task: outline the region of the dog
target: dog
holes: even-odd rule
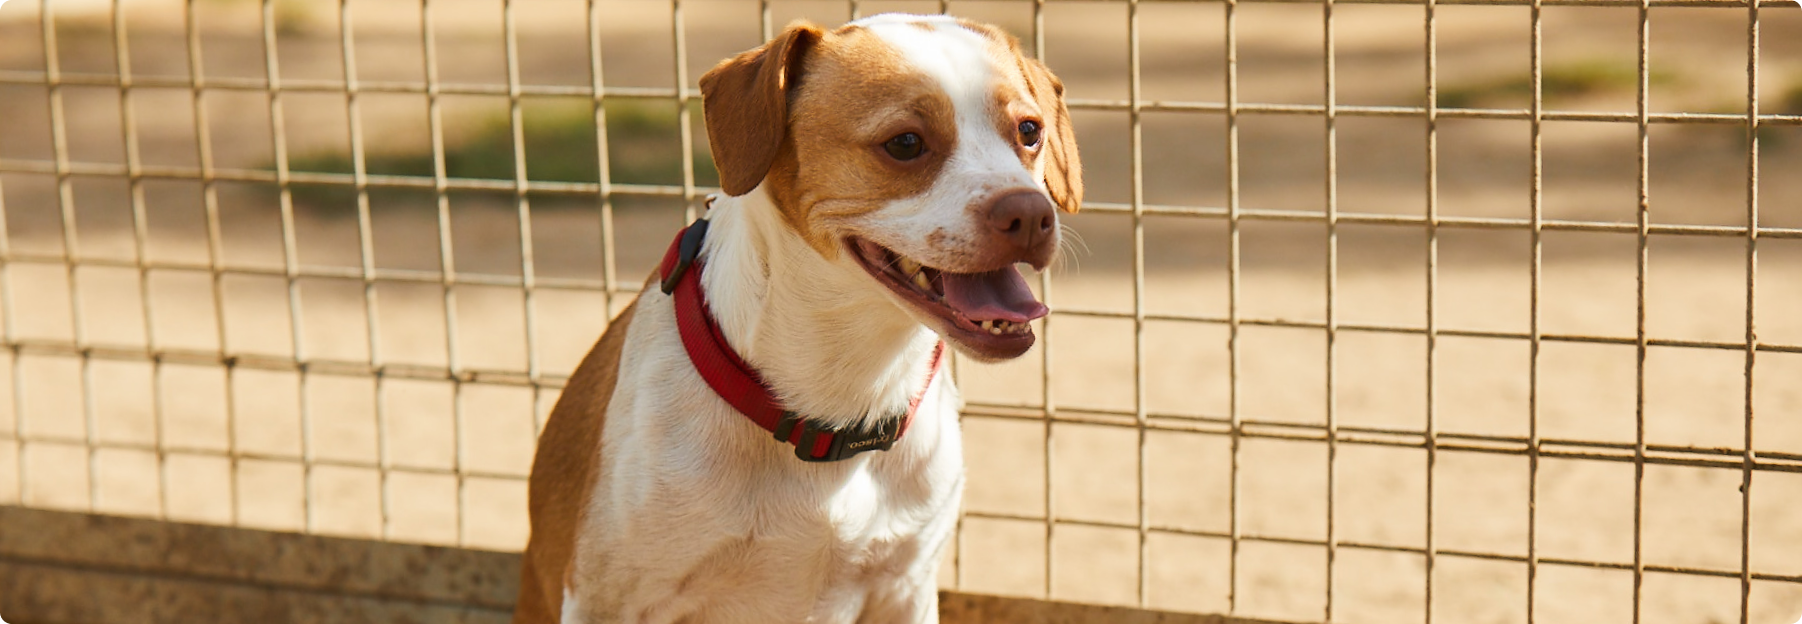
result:
[[[984,362],[1019,357],[1036,341],[1030,322],[1048,313],[1015,267],[1022,262],[1043,270],[1060,248],[1059,211],[1076,212],[1082,197],[1081,165],[1061,83],[1043,64],[1022,54],[1017,40],[999,28],[949,17],[887,14],[858,20],[831,31],[800,21],[764,45],[724,61],[700,78],[706,126],[724,194],[709,197],[706,215],[682,231],[637,300],[619,315],[570,378],[541,436],[529,482],[531,536],[524,558],[515,624],[626,622],[937,622],[937,566],[957,518],[964,478],[958,395],[946,370],[947,347]]]

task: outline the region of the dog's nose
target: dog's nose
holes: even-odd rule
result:
[[[993,201],[988,210],[988,223],[993,233],[1023,255],[1036,256],[1039,248],[1053,239],[1056,226],[1055,207],[1045,195],[1037,191],[1029,190],[1004,194]]]

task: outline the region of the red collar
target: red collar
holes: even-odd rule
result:
[[[875,423],[875,429],[840,430],[822,427],[805,420],[802,415],[785,409],[768,386],[728,345],[706,303],[700,284],[701,264],[698,256],[709,222],[703,218],[677,234],[661,265],[662,291],[673,296],[679,332],[692,364],[715,393],[758,426],[773,433],[776,440],[795,445],[797,458],[811,462],[838,461],[868,450],[888,450],[906,431],[940,367],[945,346],[941,340],[935,347],[926,384],[912,396],[906,412]]]

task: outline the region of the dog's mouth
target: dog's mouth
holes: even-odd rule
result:
[[[989,359],[1009,359],[1021,355],[1031,347],[1035,338],[1030,322],[1046,315],[1049,309],[1037,299],[1013,264],[978,273],[955,273],[929,267],[872,242],[854,237],[846,240],[846,246],[865,271],[918,310],[941,321],[940,332],[982,357]]]

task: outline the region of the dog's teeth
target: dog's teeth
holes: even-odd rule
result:
[[[914,284],[924,291],[931,292],[932,288],[931,280],[922,272],[913,272],[912,277]]]
[[[1011,334],[1022,334],[1029,330],[1029,326],[1024,323],[1018,323],[1005,320],[992,320],[982,322],[982,327],[990,333],[994,335]]]
[[[908,258],[902,257],[897,259],[898,266],[903,274],[917,274],[921,268],[921,264]]]

